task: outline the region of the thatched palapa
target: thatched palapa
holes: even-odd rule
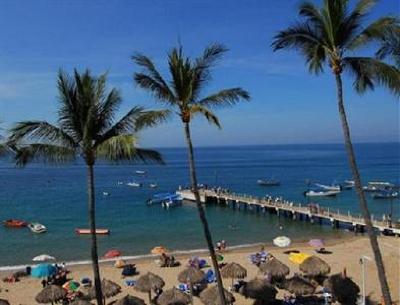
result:
[[[149,301],[151,304],[151,294],[152,290],[157,289],[161,289],[165,284],[164,280],[159,276],[150,272],[148,272],[148,273],[139,277],[135,285],[135,289],[141,292],[148,293],[149,295]]]
[[[10,305],[10,304],[7,300],[3,299],[0,299],[0,305]]]
[[[189,267],[179,273],[178,277],[178,281],[182,283],[198,283],[202,281],[204,279],[205,275],[203,271],[199,269],[193,267]]]
[[[157,301],[158,305],[186,305],[190,303],[190,297],[186,294],[179,290],[175,288],[167,290],[160,295]]]
[[[360,290],[359,286],[350,278],[342,274],[334,274],[324,281],[323,286],[328,289],[337,300],[342,304],[355,304],[359,294]]]
[[[218,288],[217,286],[213,286],[206,289],[200,293],[200,298],[204,305],[221,305],[219,295]],[[228,305],[229,304],[233,304],[235,301],[235,299],[232,293],[231,293],[225,289],[224,290],[225,299]]]
[[[109,298],[114,296],[120,293],[121,291],[121,286],[116,283],[109,280],[103,279],[101,283],[103,298]],[[88,290],[87,297],[92,300],[96,298],[96,294],[95,285]]]
[[[270,275],[272,279],[282,279],[291,272],[290,271],[290,270],[288,266],[287,266],[279,260],[275,258],[273,258],[264,263],[261,263],[259,267],[260,271],[264,273],[264,274],[268,274]]]
[[[295,276],[285,281],[285,289],[292,293],[293,293],[298,296],[307,295],[309,295],[314,293],[316,288],[308,280],[298,276]]]
[[[35,298],[35,300],[39,303],[47,304],[50,303],[52,304],[61,300],[66,296],[66,292],[62,287],[54,285],[50,285],[43,288],[43,289]]]
[[[267,301],[271,301],[275,299],[277,292],[278,292],[276,288],[269,283],[264,279],[260,279],[256,278],[248,282],[244,288],[243,294],[247,297],[249,297],[258,300]]]
[[[241,279],[245,278],[247,275],[247,271],[244,267],[239,264],[235,263],[229,263],[221,269],[221,274],[224,278]]]
[[[307,258],[300,264],[299,269],[303,272],[308,276],[312,277],[317,276],[321,276],[326,275],[330,273],[330,267],[325,261],[320,258],[316,256],[311,256]]]
[[[116,301],[113,305],[145,305],[145,301],[139,298],[128,294],[124,297]]]

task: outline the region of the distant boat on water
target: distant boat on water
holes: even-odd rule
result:
[[[159,204],[166,208],[181,205],[182,201],[182,197],[179,195],[175,193],[157,193],[159,194],[154,194],[147,202],[148,205]]]
[[[330,185],[326,185],[318,183],[315,183],[315,187],[316,186],[319,188],[323,190],[332,191],[338,191],[340,192],[342,188],[341,186],[335,183],[334,183]]]
[[[332,197],[337,195],[337,194],[341,192],[336,190],[331,190],[315,189],[311,189],[309,190],[304,192],[304,195],[308,197]]]
[[[158,186],[158,184],[156,183],[150,183],[149,186],[151,188],[157,188]]]
[[[79,228],[75,229],[75,231],[76,234],[84,235],[91,234],[92,231],[89,229],[84,229]],[[108,229],[96,229],[95,232],[96,234],[101,235],[105,235],[110,234],[110,230]]]
[[[103,195],[104,196],[109,196],[111,194],[109,192],[105,192],[104,190]]]
[[[12,228],[20,228],[25,227],[27,226],[27,222],[20,220],[13,219],[9,219],[2,222],[5,227]]]
[[[143,185],[141,183],[133,182],[129,182],[125,184],[128,186],[135,187],[140,187]]]
[[[395,185],[389,182],[379,181],[371,181],[373,182],[368,182],[368,185],[363,187],[363,190],[367,192],[375,192],[383,190],[389,190],[393,188],[394,186]]]
[[[28,225],[29,229],[34,233],[43,233],[47,232],[47,228],[43,225],[39,223],[31,223],[29,224]]]
[[[352,180],[345,180],[343,184],[342,185],[342,189],[347,190],[354,188],[355,184],[356,183]]]
[[[373,199],[392,199],[399,198],[399,193],[394,191],[380,190],[382,191],[375,192],[372,196]]]
[[[282,183],[278,180],[273,178],[269,179],[259,179],[257,180],[257,184],[261,186],[278,186]]]
[[[136,170],[135,173],[139,175],[145,175],[147,172],[143,170]]]

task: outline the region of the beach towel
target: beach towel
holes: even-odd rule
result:
[[[289,256],[289,260],[296,264],[300,264],[306,259],[312,255],[310,255],[305,253],[299,252],[301,253],[290,253]]]

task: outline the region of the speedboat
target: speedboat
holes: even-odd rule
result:
[[[377,192],[373,194],[372,193],[372,198],[375,199],[394,199],[399,197],[399,193],[394,191],[390,191],[382,190]]]
[[[39,223],[31,223],[29,224],[28,225],[29,229],[34,233],[43,233],[47,232],[47,228],[43,225]]]
[[[111,194],[108,192],[103,192],[103,196],[109,196]]]
[[[178,206],[182,204],[182,200],[181,200],[178,198],[170,198],[167,200],[162,202],[161,204],[163,208],[167,208],[174,207]]]
[[[117,184],[118,185],[122,185],[124,183],[122,181],[118,181]]]
[[[317,183],[315,183],[315,187],[316,186],[321,189],[323,190],[332,191],[341,191],[341,186],[337,184],[326,185]]]
[[[169,207],[176,206],[181,204],[183,199],[182,198],[179,194],[173,193],[160,193],[158,194],[154,194],[152,198],[147,201],[148,206],[149,205],[156,204],[160,204],[164,207]]]
[[[279,181],[275,179],[271,178],[272,179],[259,179],[257,180],[257,184],[261,186],[278,186],[280,185],[280,181]]]
[[[158,184],[156,183],[150,183],[149,186],[151,188],[157,188],[158,186]]]
[[[135,173],[139,175],[145,175],[146,173],[146,171],[142,170],[136,170]]]
[[[125,184],[128,186],[135,187],[140,187],[143,185],[141,183],[133,182],[129,182]]]
[[[389,182],[373,181],[372,182],[368,182],[368,185],[363,187],[363,190],[367,192],[375,192],[383,190],[387,190],[393,188],[394,186],[393,184]]]
[[[345,180],[343,184],[342,185],[342,189],[347,190],[351,189],[355,186],[355,182],[352,180]]]
[[[27,226],[27,222],[20,220],[13,219],[9,219],[2,222],[5,227],[12,228],[20,228],[25,227]]]
[[[91,230],[90,229],[86,229],[79,228],[75,229],[76,234],[84,235],[91,234]],[[110,230],[108,229],[96,229],[95,232],[98,235],[106,235],[110,234]]]
[[[336,196],[336,195],[341,192],[336,190],[332,190],[314,189],[316,190],[311,189],[309,190],[304,192],[304,196],[311,197],[329,197]]]

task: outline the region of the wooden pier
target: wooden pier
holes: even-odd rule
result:
[[[243,194],[239,194],[211,189],[200,189],[200,194],[201,202],[207,204],[216,203],[214,204],[230,206],[235,209],[251,210],[262,213],[270,212],[281,216],[285,216],[295,220],[305,220],[314,223],[318,223],[329,222],[335,229],[344,226],[349,227],[356,232],[365,232],[365,223],[363,217],[352,215],[350,212],[344,213],[339,210],[312,204],[305,205],[300,203],[296,203],[278,198],[266,197],[262,198]],[[372,214],[372,221],[374,229],[379,230],[382,234],[400,236],[400,223],[393,222],[374,219]],[[194,195],[190,189],[182,189],[177,191],[177,194],[181,195],[184,200],[195,201]]]

